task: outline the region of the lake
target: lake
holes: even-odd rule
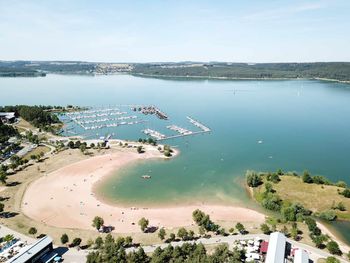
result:
[[[243,187],[245,170],[274,171],[280,168],[286,171],[300,172],[307,170],[314,175],[323,175],[333,181],[342,180],[350,184],[348,173],[350,169],[349,155],[350,147],[350,85],[328,82],[305,80],[265,81],[189,80],[140,78],[127,75],[101,76],[94,77],[85,76],[49,75],[43,78],[0,78],[0,86],[3,91],[0,100],[0,105],[23,104],[77,105],[97,107],[124,104],[154,104],[169,115],[169,121],[161,121],[148,116],[148,122],[131,128],[118,127],[107,131],[114,133],[117,138],[128,139],[147,138],[140,130],[147,128],[154,128],[158,130],[166,130],[165,126],[173,124],[193,130],[193,126],[186,120],[186,116],[191,116],[211,128],[212,133],[165,141],[171,145],[177,147],[182,153],[174,160],[141,162],[126,167],[100,185],[97,189],[103,197],[130,205],[172,204],[198,202],[215,203],[243,203],[251,205]],[[102,132],[86,134],[87,138],[102,136]],[[152,175],[152,180],[139,179],[142,174]]]

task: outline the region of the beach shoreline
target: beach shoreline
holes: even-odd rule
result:
[[[21,208],[25,215],[44,224],[55,227],[92,230],[92,220],[96,215],[104,218],[105,224],[115,226],[117,233],[134,233],[141,232],[137,223],[140,218],[145,217],[149,219],[152,226],[171,228],[193,225],[192,212],[196,209],[200,209],[209,214],[213,220],[232,221],[263,223],[266,215],[248,208],[236,206],[216,205],[198,204],[152,207],[129,207],[109,204],[97,197],[93,190],[95,185],[111,174],[116,174],[119,168],[139,160],[157,159],[166,158],[155,147],[147,146],[145,154],[139,154],[129,148],[93,157],[65,166],[42,177],[30,184],[23,197]],[[179,153],[175,151],[174,156]]]

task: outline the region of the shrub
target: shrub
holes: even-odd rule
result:
[[[74,246],[72,247],[79,246],[81,243],[82,239],[80,238],[74,238],[71,245]]]
[[[29,234],[34,235],[37,233],[37,229],[35,227],[31,227],[28,231]]]
[[[340,191],[340,194],[347,198],[350,198],[350,189],[348,188],[344,189],[341,193]]]
[[[267,180],[272,182],[274,183],[278,183],[280,180],[279,174],[275,173],[271,173],[273,174],[268,174],[267,179]]]
[[[319,217],[323,219],[328,221],[332,221],[336,220],[337,216],[334,210],[328,210],[321,212],[319,215]]]
[[[313,183],[313,180],[308,171],[304,171],[302,178],[303,182],[308,183]]]
[[[261,203],[263,207],[269,210],[276,211],[280,211],[282,203],[282,201],[278,196],[278,195],[272,193],[268,193],[263,199]]]
[[[331,254],[337,255],[341,255],[342,253],[337,242],[333,241],[331,241],[327,243],[327,248]]]
[[[260,228],[263,233],[265,234],[269,234],[271,232],[270,229],[268,225],[264,223],[265,224],[261,224]]]
[[[68,243],[69,242],[69,238],[67,234],[63,234],[61,237],[61,243],[64,244]]]
[[[256,187],[260,185],[261,183],[262,185],[262,179],[260,175],[259,175],[255,172],[251,171],[247,171],[246,176],[247,185],[250,187]]]
[[[146,228],[147,229],[149,223],[149,219],[148,221],[147,219],[143,217],[143,218],[140,219],[138,223],[143,233],[144,231],[145,233]]]

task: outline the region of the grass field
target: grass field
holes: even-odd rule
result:
[[[273,189],[275,190],[282,200],[293,202],[297,202],[301,204],[305,207],[315,212],[320,212],[325,210],[329,210],[333,205],[337,205],[341,201],[345,206],[347,210],[343,212],[336,210],[339,219],[343,219],[350,220],[350,198],[346,198],[338,193],[338,190],[341,191],[345,189],[336,186],[324,185],[312,184],[308,184],[303,182],[300,177],[292,176],[280,176],[281,181],[277,184],[273,184]],[[258,201],[260,195],[258,194],[264,192],[264,185],[257,188],[255,196]]]

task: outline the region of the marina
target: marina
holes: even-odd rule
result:
[[[152,115],[157,116],[159,120],[168,120],[168,116],[156,106],[132,105],[117,105],[119,106],[111,107],[90,108],[87,110],[67,113],[64,115],[67,119],[63,119],[65,123],[65,134],[77,134],[75,130],[79,126],[83,131],[100,130],[102,133],[105,132],[103,129],[110,129],[128,125],[144,124],[145,126],[140,132],[157,140],[158,141],[183,137],[193,135],[206,133],[212,130],[200,122],[188,116],[185,118],[198,129],[197,131],[182,127],[175,124],[171,124],[164,127],[159,127],[160,122],[157,126],[157,129],[147,127],[145,123],[150,122],[152,123],[148,126],[153,126],[158,121],[151,118]],[[158,130],[159,128],[169,130],[176,133],[168,135],[164,132]],[[144,119],[140,119],[135,113],[142,113]],[[113,131],[107,130],[108,134]],[[121,108],[126,108],[126,110],[121,110]]]

